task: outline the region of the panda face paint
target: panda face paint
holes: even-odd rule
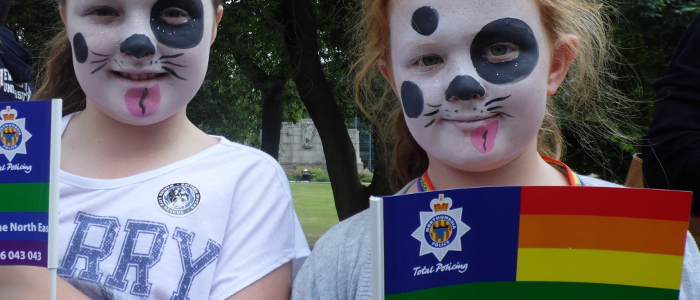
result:
[[[473,40],[470,52],[475,69],[480,77],[493,84],[503,84],[514,83],[527,77],[534,69],[538,61],[539,51],[537,42],[531,28],[523,21],[513,18],[502,18],[494,21],[483,27]],[[499,54],[504,58],[497,58]],[[507,55],[510,50],[511,55]]]
[[[84,0],[78,1],[68,0],[65,5],[66,27],[73,48],[75,73],[87,98],[87,110],[96,109],[118,121],[134,125],[154,124],[170,117],[182,110],[200,88],[207,69],[209,52],[215,17],[215,13],[210,0]]]
[[[158,42],[170,47],[178,49],[186,49],[196,47],[201,41],[204,31],[204,9],[201,1],[183,0],[158,0],[154,5],[151,12],[151,20],[150,22],[151,28]],[[189,18],[183,18],[177,22],[172,22],[162,16],[163,12],[168,12],[165,14],[178,14],[183,12],[189,16]]]
[[[392,83],[399,95],[409,129],[416,140],[427,153],[432,164],[438,162],[467,171],[483,171],[493,169],[503,165],[531,147],[536,147],[536,136],[544,117],[550,61],[550,51],[540,18],[537,3],[533,0],[395,0],[390,2],[391,60]]]

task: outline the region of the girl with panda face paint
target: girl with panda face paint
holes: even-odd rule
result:
[[[51,50],[41,73],[36,99],[62,98],[64,102],[61,159],[60,210],[58,242],[58,299],[288,299],[294,270],[310,252],[294,209],[286,176],[277,162],[261,151],[204,133],[187,119],[186,108],[201,86],[206,73],[210,49],[223,13],[223,0],[57,0],[65,28],[50,44]],[[46,268],[0,267],[0,299],[48,299],[49,276]]]
[[[554,45],[550,45],[539,16],[538,7],[533,1],[504,0],[500,1],[416,1],[407,0],[389,2],[390,50],[388,58],[379,61],[379,67],[401,101],[406,123],[414,139],[425,151],[429,159],[428,174],[437,189],[491,185],[567,185],[566,176],[541,159],[537,151],[537,135],[545,115],[547,97],[554,93],[565,76],[578,44],[577,38],[572,35],[563,37]]]
[[[73,62],[76,74],[86,95],[87,108],[83,113],[90,114],[93,110],[122,123],[133,125],[151,125],[172,117],[183,118],[186,104],[192,99],[202,83],[207,67],[210,45],[214,42],[217,10],[209,9],[200,1],[187,0],[171,1],[110,1],[69,1],[60,9],[74,53]]]
[[[569,102],[558,107],[570,107],[585,116],[600,116],[601,102],[618,103],[627,99],[614,90],[605,79],[608,46],[603,1],[595,0],[362,0],[364,30],[360,42],[363,52],[355,66],[355,98],[386,137],[395,138],[395,152],[391,163],[390,182],[397,195],[436,190],[486,186],[618,186],[601,180],[575,174],[559,160],[564,144],[554,114],[553,96],[558,90],[566,95],[557,101]],[[292,299],[371,299],[372,289],[371,234],[369,209],[339,223],[321,237],[294,282]],[[698,281],[700,254],[691,236],[687,235],[680,299],[697,299]],[[377,72],[383,76],[396,97],[376,94]],[[395,108],[392,112],[371,110],[370,108]],[[607,134],[619,134],[614,127]],[[416,256],[425,249],[416,247]],[[472,299],[467,295],[461,295],[460,299]],[[475,244],[461,247],[481,247]]]

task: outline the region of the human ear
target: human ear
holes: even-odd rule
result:
[[[65,26],[66,24],[66,14],[65,9],[63,5],[59,6],[59,12],[62,20]]]
[[[218,26],[222,18],[223,14],[223,6],[219,5],[217,8],[216,13],[216,18],[212,33],[211,39],[210,42],[210,46],[212,45],[215,39],[216,39]]]
[[[380,71],[383,76],[389,83],[397,97],[399,96],[396,86],[396,85],[393,79],[393,75],[391,70],[389,68],[385,60],[381,59],[378,62],[378,67]]]
[[[571,65],[576,57],[579,44],[577,37],[573,35],[566,35],[558,39],[554,45],[552,59],[548,78],[547,93],[548,97],[554,95],[565,78]]]

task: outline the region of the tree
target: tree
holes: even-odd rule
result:
[[[652,84],[654,79],[664,75],[679,39],[694,16],[700,13],[700,4],[695,0],[618,0],[612,2],[616,11],[611,15],[612,21],[611,33],[618,52],[616,60],[621,62],[613,72],[619,80],[617,87],[630,98],[638,101],[629,113],[636,116],[617,124],[632,141],[614,140],[598,143],[599,156],[595,158],[595,153],[583,152],[580,142],[571,130],[564,130],[565,139],[568,144],[565,160],[571,168],[585,174],[596,174],[607,180],[622,183],[627,173],[632,154],[640,151],[640,146],[644,141],[642,135],[651,121],[653,109],[653,101],[654,92]]]
[[[317,128],[323,146],[337,211],[340,221],[367,208],[369,195],[377,195],[388,194],[388,185],[382,169],[376,170],[372,183],[367,188],[360,183],[357,168],[353,159],[355,155],[354,149],[346,129],[342,112],[331,87],[326,78],[321,61],[319,44],[318,29],[314,7],[309,0],[283,0],[283,23],[286,29],[285,42],[290,60],[294,70],[293,77],[302,101]]]
[[[218,37],[212,48],[208,74],[200,90],[188,107],[188,115],[193,122],[206,132],[225,136],[232,140],[258,147],[276,157],[281,121],[298,121],[305,113],[314,120],[323,144],[337,210],[341,220],[368,207],[368,195],[385,195],[390,193],[387,181],[387,160],[378,160],[373,181],[367,188],[360,183],[354,161],[355,153],[345,128],[348,121],[359,114],[348,88],[350,80],[347,74],[355,55],[351,35],[359,9],[358,1],[342,0],[237,0],[227,2]],[[642,100],[638,106],[639,118],[620,125],[633,137],[640,137],[650,120],[651,116],[652,80],[663,75],[677,42],[687,25],[700,10],[697,0],[618,0],[612,2],[618,9],[612,28],[620,57],[629,63],[614,71],[621,80],[620,88],[633,98]],[[35,66],[42,64],[41,49],[62,25],[54,1],[38,0],[14,1],[7,27],[17,33],[21,43],[38,55]],[[609,180],[624,178],[630,153],[637,150],[635,143],[609,142],[602,145],[607,167],[603,167],[579,149],[578,142],[570,132],[565,131],[569,151],[565,158],[572,168],[582,173],[596,173]],[[380,150],[376,156],[385,157],[393,150],[374,132],[375,149]],[[378,79],[378,88],[382,88],[382,81]],[[388,116],[375,116],[383,120]]]

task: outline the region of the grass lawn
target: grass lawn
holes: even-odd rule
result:
[[[310,246],[313,247],[319,237],[334,225],[338,223],[338,219],[335,207],[330,183],[290,183],[295,209]]]

